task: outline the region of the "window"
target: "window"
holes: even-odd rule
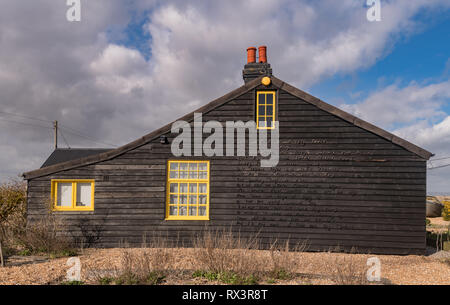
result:
[[[276,126],[274,125],[275,117],[275,91],[257,91],[257,107],[256,111],[257,117],[257,129],[272,129]]]
[[[168,161],[168,179],[166,205],[166,219],[171,220],[209,220],[209,161]]]
[[[94,180],[83,179],[71,180],[62,179],[60,180],[51,180],[51,190],[53,205],[53,210],[58,211],[94,211],[94,188],[95,184]]]

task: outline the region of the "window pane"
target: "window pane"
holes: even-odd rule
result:
[[[170,174],[170,178],[178,178],[178,172],[176,171],[171,171]]]
[[[178,193],[178,184],[176,183],[171,183],[170,186],[170,193]]]
[[[180,163],[180,170],[188,170],[188,163]]]
[[[193,194],[197,193],[197,184],[195,183],[190,183],[189,186],[189,193],[195,193]]]
[[[195,206],[192,207],[191,205],[189,208],[189,215],[192,216],[197,216],[197,207]]]
[[[170,199],[169,203],[172,204],[177,204],[178,202],[178,196],[176,195],[170,195]]]
[[[199,193],[207,193],[207,184],[205,183],[200,183],[199,186]]]
[[[207,179],[207,172],[206,171],[204,172],[199,172],[199,179]]]
[[[190,163],[189,166],[189,170],[193,171],[197,171],[197,163]]]
[[[267,94],[267,97],[266,104],[273,104],[274,102],[274,94]]]
[[[267,103],[266,102],[266,98],[265,94],[259,94],[259,98],[258,101],[260,105],[263,104]]]
[[[190,195],[189,198],[189,204],[197,204],[197,195]]]
[[[198,215],[201,216],[206,216],[206,207],[199,206]]]
[[[273,106],[269,106],[268,104],[267,109],[267,115],[272,115],[273,113]]]
[[[57,206],[64,207],[71,207],[72,205],[72,183],[57,183]]]
[[[190,171],[189,174],[189,178],[192,179],[196,179],[198,178],[198,174],[197,171],[193,172],[194,171]]]
[[[180,183],[180,193],[188,193],[188,184],[186,183]]]
[[[77,188],[76,201],[76,206],[82,206],[89,207],[91,206],[91,202],[92,196],[91,198],[92,190],[91,183],[78,183],[76,184]]]
[[[258,111],[258,115],[265,115],[265,106],[263,105],[264,106],[259,106]]]
[[[170,206],[169,209],[169,215],[173,215],[176,216],[177,214],[177,206]]]
[[[199,166],[199,170],[207,170],[207,163],[203,162],[204,163],[200,163]]]
[[[199,204],[207,204],[207,195],[199,195]]]
[[[179,214],[180,216],[184,216],[187,215],[187,210],[186,206],[180,206],[179,209]]]
[[[182,179],[187,179],[188,177],[188,171],[180,171],[180,175],[179,178]]]
[[[170,170],[178,170],[178,162],[173,162],[175,163],[170,163]]]
[[[180,195],[179,199],[180,199],[179,205],[180,204],[187,204],[187,195]]]

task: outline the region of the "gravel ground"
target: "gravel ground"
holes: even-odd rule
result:
[[[444,228],[449,228],[450,226],[450,221],[446,221],[442,218],[444,217],[436,217],[432,218],[428,218],[430,221],[432,226],[434,226]]]
[[[444,254],[429,256],[399,256],[377,255],[381,262],[381,275],[383,283],[392,284],[404,284],[409,285],[416,284],[423,285],[450,284],[450,260],[445,252]],[[329,271],[336,265],[351,261],[361,267],[366,265],[367,259],[375,255],[327,253],[296,253],[300,264],[297,271],[302,275],[291,281],[278,281],[277,284],[334,284]],[[67,258],[52,259],[48,261],[31,258],[18,266],[11,266],[0,269],[0,284],[57,284],[65,280],[66,273],[69,268],[66,264]],[[121,257],[124,249],[87,249],[79,257],[82,264],[82,280],[87,283],[94,283],[92,273],[105,272],[120,267]],[[207,284],[206,279],[192,278],[191,274],[196,268],[193,256],[193,249],[172,249],[176,262],[165,284]],[[268,251],[255,251],[255,255],[267,257]],[[126,249],[130,251],[142,251],[139,249]]]

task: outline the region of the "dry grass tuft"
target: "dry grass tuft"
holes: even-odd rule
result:
[[[360,259],[355,255],[357,249],[352,249],[349,254],[334,255],[330,255],[329,254],[330,258],[327,263],[327,268],[333,281],[339,285],[365,285],[369,284],[366,277],[366,268],[365,261]],[[339,247],[332,252],[340,252]]]
[[[194,250],[196,262],[199,269],[219,274],[234,273],[242,277],[252,276],[260,272],[265,263],[253,255],[253,250],[260,249],[260,242],[257,235],[250,238],[242,238],[239,233],[235,238],[231,229],[227,230],[226,229],[213,231],[205,229],[203,234],[199,235],[194,238]]]
[[[282,244],[276,241],[271,245],[269,250],[270,256],[271,268],[270,275],[275,279],[290,279],[295,277],[301,265],[301,261],[298,254],[305,251],[307,247],[307,242],[299,243],[294,247],[290,248],[289,240],[286,240],[284,244]]]
[[[173,264],[174,258],[172,249],[169,248],[168,243],[163,237],[154,237],[148,245],[145,241],[145,248],[137,249],[124,249],[121,255],[119,267],[115,267],[111,270],[96,270],[87,264],[88,274],[99,284],[104,284],[131,285],[140,284],[155,285],[163,282],[169,270]]]

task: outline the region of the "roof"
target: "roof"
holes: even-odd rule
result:
[[[99,154],[113,149],[111,148],[105,149],[89,148],[69,148],[65,149],[61,148],[56,148],[43,164],[41,167],[42,168],[61,163],[82,158],[93,155]]]
[[[132,142],[115,149],[88,156],[78,159],[52,165],[36,170],[24,173],[23,176],[26,179],[31,179],[51,174],[57,172],[108,160],[148,143],[158,138],[162,135],[170,132],[172,124],[177,121],[181,120],[189,122],[193,121],[194,113],[200,112],[203,113],[209,112],[235,98],[259,86],[264,75],[253,80],[215,100],[184,116]],[[360,119],[301,90],[292,86],[273,76],[271,76],[273,86],[285,91],[315,106],[352,124],[381,137],[409,151],[414,153],[420,157],[427,160],[434,154],[380,128]]]

